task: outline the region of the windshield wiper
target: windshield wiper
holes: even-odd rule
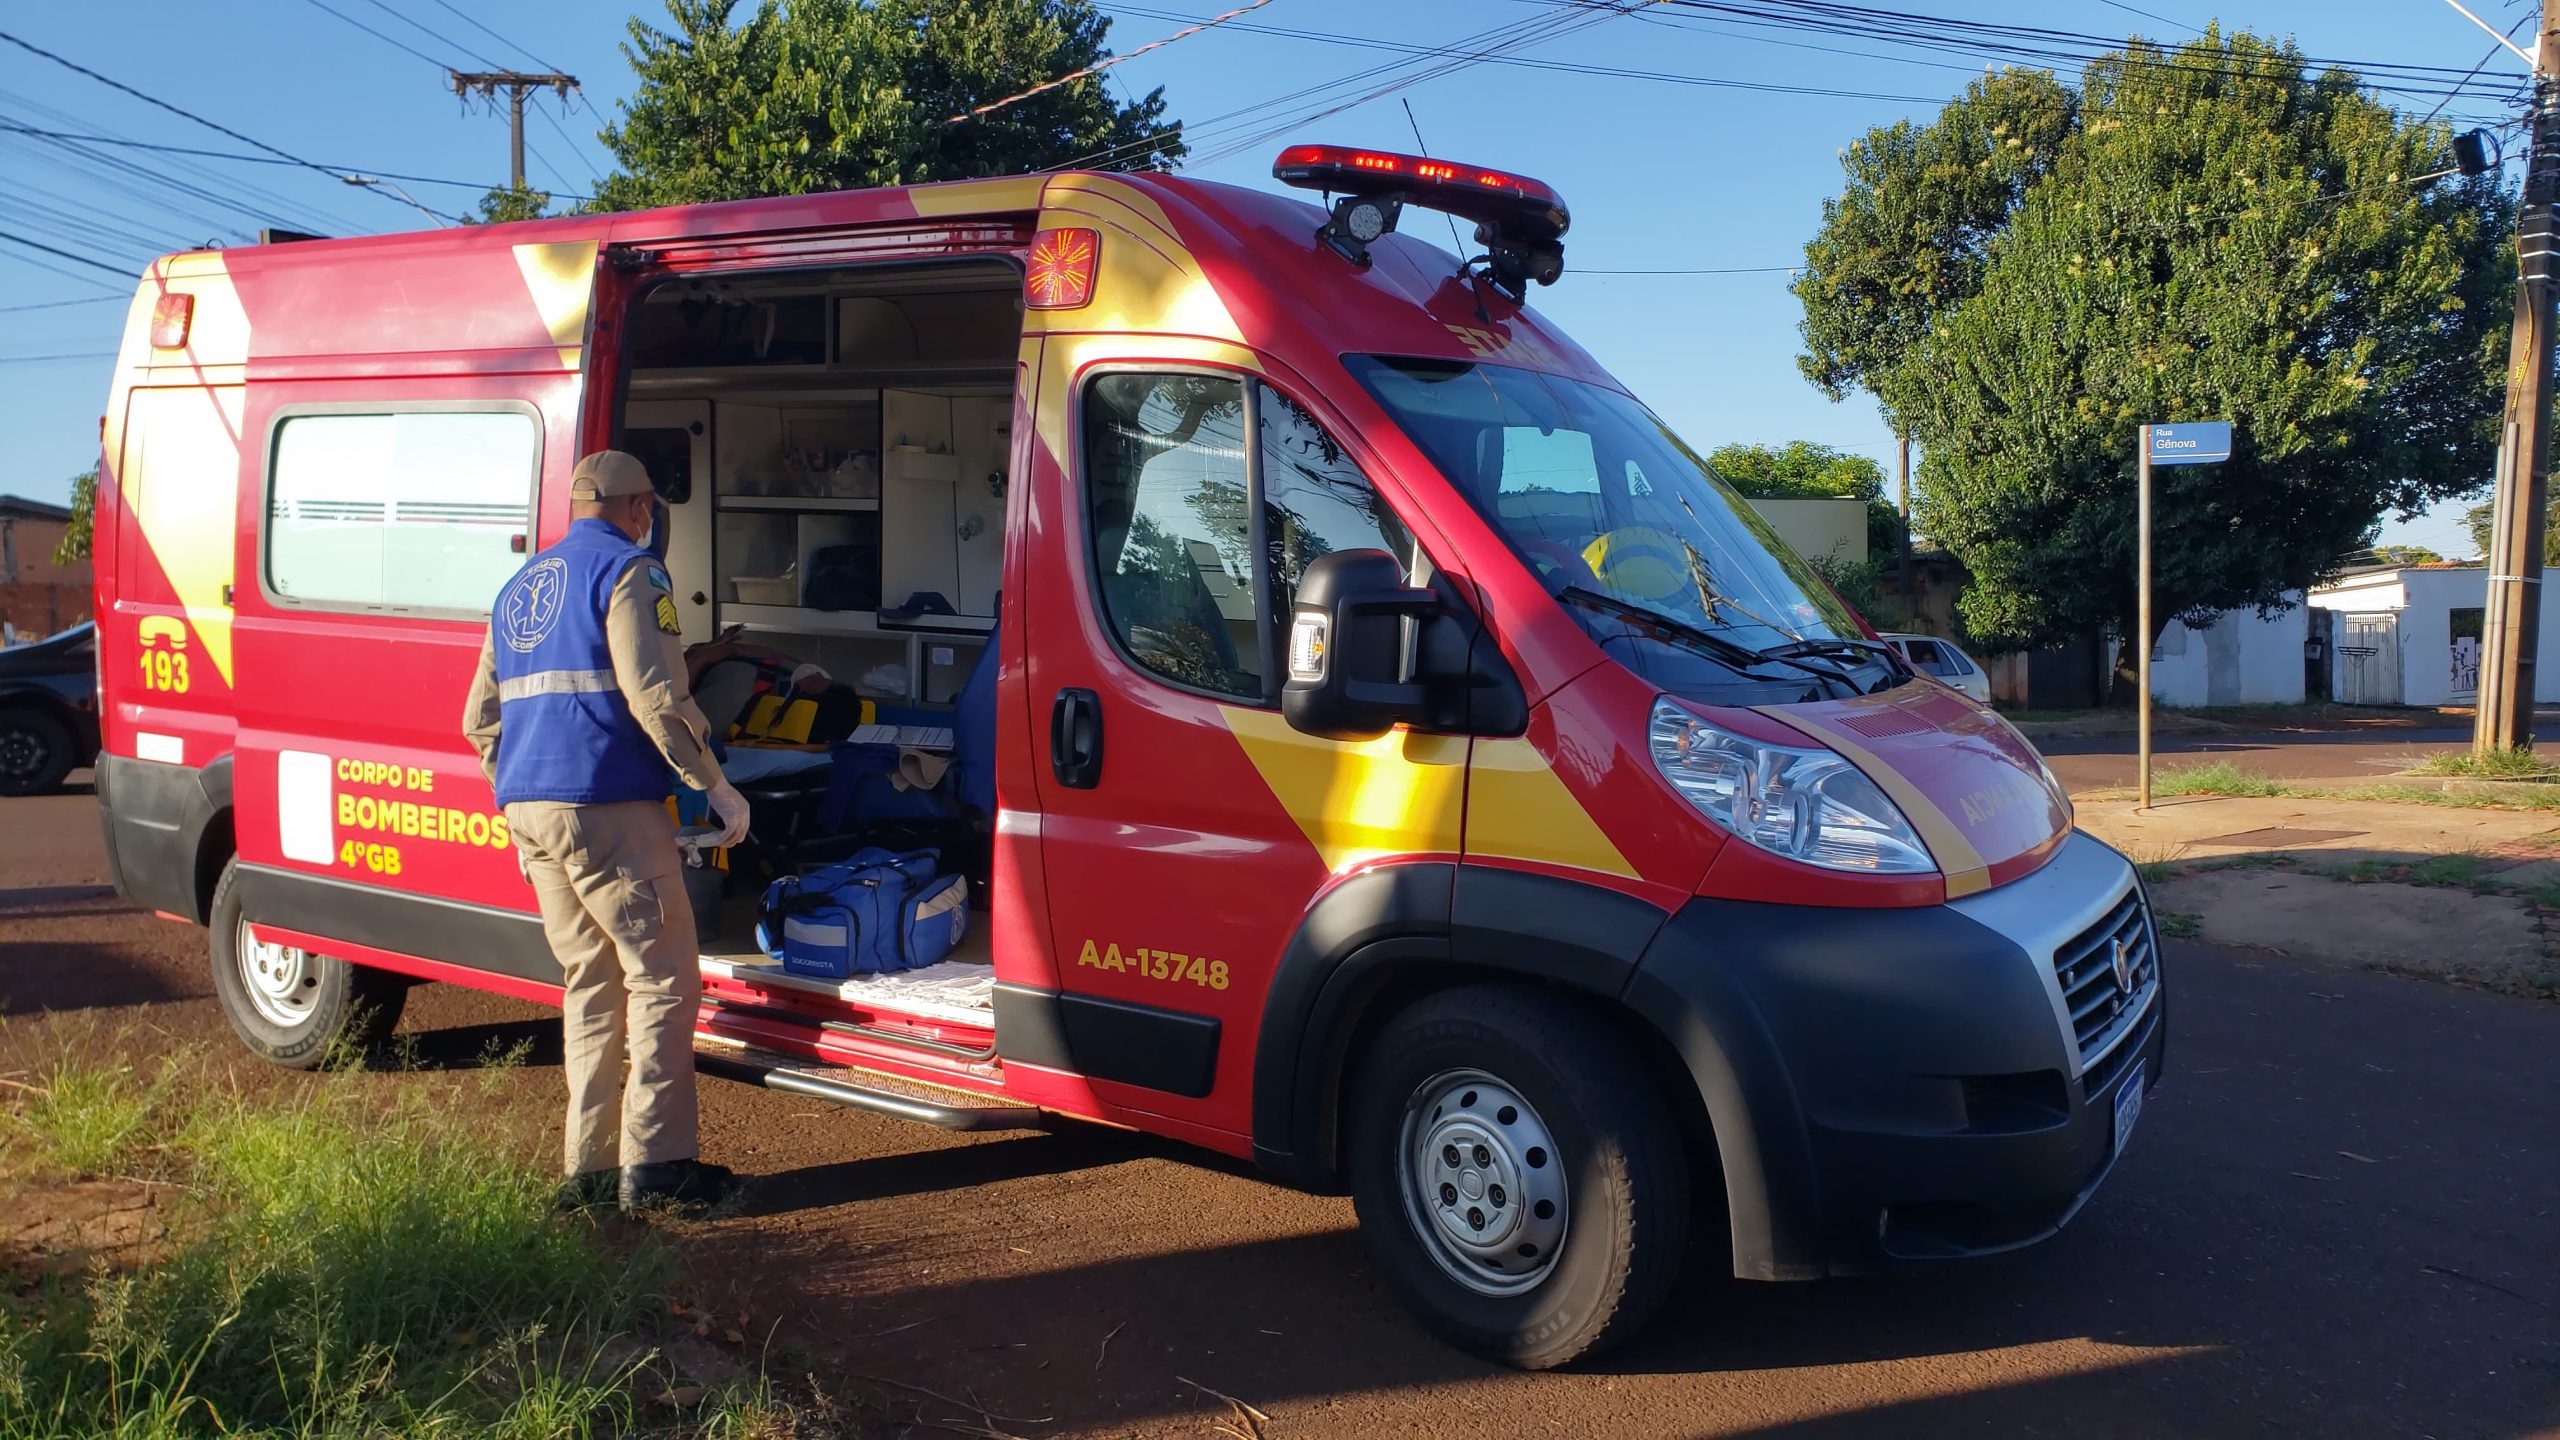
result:
[[[1577,584],[1567,584],[1554,592],[1560,600],[1615,617],[1658,632],[1741,671],[1777,664],[1844,686],[1851,695],[1865,693],[1852,678],[1831,666],[1816,664],[1783,652],[1793,646],[1771,651],[1756,650],[1677,617]]]
[[[1913,672],[1907,660],[1885,643],[1858,637],[1807,637],[1765,649],[1759,653],[1772,658],[1837,656],[1880,657],[1889,675],[1899,678]]]

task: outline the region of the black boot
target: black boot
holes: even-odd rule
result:
[[[614,1204],[617,1198],[621,1173],[617,1168],[578,1173],[564,1180],[555,1192],[553,1204],[555,1210],[564,1213],[572,1213]]]
[[[725,1167],[689,1158],[680,1160],[628,1166],[621,1170],[619,1196],[621,1207],[626,1213],[655,1208],[699,1209],[716,1205],[730,1194],[736,1185],[734,1173]]]

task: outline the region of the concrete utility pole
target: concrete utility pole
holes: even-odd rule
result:
[[[575,76],[557,73],[491,72],[448,72],[456,96],[475,94],[494,100],[499,89],[509,92],[511,128],[511,186],[519,191],[526,187],[524,126],[526,94],[532,89],[551,88],[564,100],[579,83]]]
[[[2555,301],[2560,299],[2560,269],[2556,269],[2555,205],[2560,205],[2560,43],[2560,0],[2542,0],[2527,169],[2518,224],[2518,269],[2506,402],[2498,457],[2481,670],[2474,738],[2475,753],[2531,747],[2550,455]]]
[[[1908,432],[1898,430],[1898,480],[1901,523],[1899,538],[1898,584],[1903,602],[1915,620],[1919,614],[1912,571],[1911,536],[1912,504],[1910,466],[1911,444]]]

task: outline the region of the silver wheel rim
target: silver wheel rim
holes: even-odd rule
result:
[[[256,939],[245,919],[238,924],[235,952],[240,974],[252,1006],[261,1018],[286,1029],[300,1028],[309,1018],[318,986],[317,958],[306,951]]]
[[[1411,1225],[1441,1268],[1466,1287],[1488,1296],[1514,1295],[1536,1287],[1554,1269],[1569,1222],[1569,1195],[1564,1163],[1549,1129],[1516,1089],[1486,1072],[1468,1069],[1440,1072],[1417,1087],[1404,1110],[1397,1151],[1399,1187]]]

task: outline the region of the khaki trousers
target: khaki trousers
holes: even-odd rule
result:
[[[568,1174],[694,1158],[698,1153],[693,1034],[702,992],[697,935],[684,889],[673,818],[661,803],[637,802],[591,805],[519,801],[504,807],[516,847],[539,901],[548,943],[564,972],[564,1062],[569,1092],[564,1151]]]

